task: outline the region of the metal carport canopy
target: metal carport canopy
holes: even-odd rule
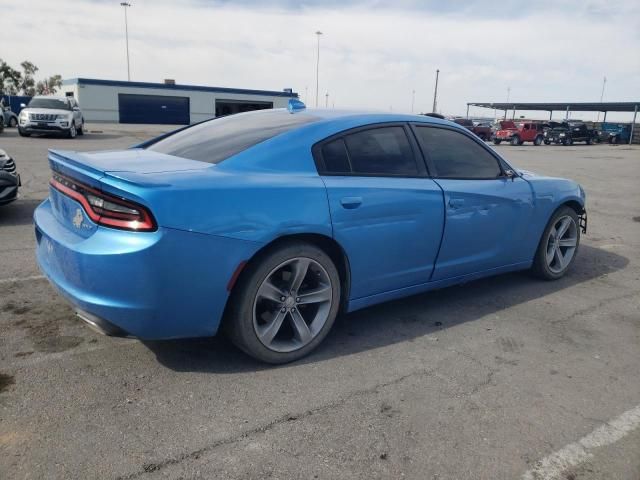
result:
[[[634,114],[631,126],[631,132],[629,142],[630,145],[633,140],[636,118],[640,105],[640,101],[636,102],[569,102],[537,103],[533,102],[519,103],[515,102],[501,103],[471,102],[467,102],[467,119],[469,116],[469,107],[474,106],[505,111],[505,120],[507,110],[513,110],[514,114],[516,110],[545,111],[550,111],[550,120],[553,111],[566,111],[567,117],[570,111],[604,112],[604,119],[605,123],[607,112],[633,112]]]
[[[568,109],[570,111],[611,112],[633,112],[640,109],[640,101],[635,102],[564,102],[542,103],[529,102],[523,103],[514,102],[502,103],[480,102],[468,102],[467,105],[500,110],[526,110],[549,111],[564,111]]]

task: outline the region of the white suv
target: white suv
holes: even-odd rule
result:
[[[29,136],[33,133],[61,133],[71,138],[84,134],[84,121],[82,113],[76,100],[72,97],[38,96],[34,96],[27,106],[21,105],[23,108],[20,113],[18,120],[18,128],[20,136]]]

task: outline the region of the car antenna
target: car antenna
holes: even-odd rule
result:
[[[297,99],[290,99],[287,107],[288,111],[292,114],[306,109],[306,105],[301,101]]]

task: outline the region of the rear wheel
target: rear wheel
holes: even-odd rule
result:
[[[572,138],[568,137],[563,140],[563,145],[567,146],[571,146],[573,143],[573,142]]]
[[[617,144],[618,142],[618,137],[616,136],[610,136],[609,141],[610,144]]]
[[[84,135],[84,123],[83,121],[79,127],[78,127],[77,131],[77,135],[81,136]]]
[[[543,136],[539,135],[534,140],[534,142],[533,142],[535,146],[540,146],[543,142]]]
[[[256,359],[273,364],[287,363],[305,356],[317,347],[327,335],[337,317],[340,301],[340,280],[337,269],[328,255],[313,245],[300,242],[293,242],[268,253],[246,268],[230,300],[230,308],[225,319],[225,327],[232,341],[241,349]]]
[[[532,271],[536,276],[548,280],[560,279],[568,270],[576,256],[580,240],[579,217],[573,209],[565,206],[556,211],[549,222],[541,238],[532,267]]]
[[[499,145],[501,142],[501,140],[496,138],[495,139],[494,137],[493,142],[495,145]]]
[[[9,127],[14,128],[16,127],[17,123],[17,121],[15,117],[11,117],[9,121]]]

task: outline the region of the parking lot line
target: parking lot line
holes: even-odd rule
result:
[[[4,279],[0,279],[0,285],[10,283],[20,282],[27,281],[31,281],[43,279],[46,277],[43,275],[32,275],[34,276],[20,277],[12,277]]]
[[[535,467],[524,474],[521,480],[558,480],[565,477],[561,475],[568,469],[578,465],[593,456],[592,451],[598,448],[613,444],[640,427],[640,404],[599,427],[578,441],[570,444],[537,462]]]

